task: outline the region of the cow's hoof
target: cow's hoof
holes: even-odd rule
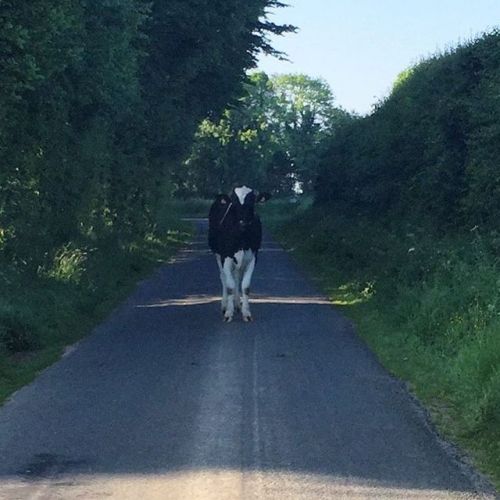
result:
[[[233,318],[233,316],[224,315],[223,317],[223,321],[227,323],[231,322]]]
[[[252,322],[253,320],[252,316],[250,315],[245,315],[247,316],[243,316],[243,321],[246,322]]]

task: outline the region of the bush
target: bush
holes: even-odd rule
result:
[[[471,228],[477,224],[487,224],[494,227],[500,215],[500,178],[497,167],[500,150],[500,102],[498,98],[498,89],[500,85],[500,31],[495,31],[446,53],[437,55],[421,62],[406,72],[397,82],[390,96],[379,104],[372,115],[355,120],[345,126],[331,139],[320,169],[321,174],[316,189],[318,203],[336,208],[342,213],[392,215],[396,213],[408,216],[429,218],[444,226],[465,227]]]
[[[15,353],[27,351],[31,351],[40,347],[40,339],[36,327],[36,323],[26,310],[3,305],[0,308],[0,344],[10,353]]]
[[[50,277],[63,282],[79,283],[85,271],[85,264],[87,260],[87,251],[80,248],[76,248],[71,244],[67,244],[57,251],[51,268],[47,274]]]

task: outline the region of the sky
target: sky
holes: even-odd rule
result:
[[[338,105],[349,111],[365,114],[369,113],[376,102],[388,95],[393,83],[400,72],[424,58],[475,37],[500,25],[500,0],[283,0],[289,7],[272,10],[269,19],[278,24],[293,24],[299,28],[299,33],[271,38],[273,47],[287,53],[290,62],[281,62],[274,57],[260,56],[258,69],[270,74],[281,73],[301,73],[325,79],[331,87]]]

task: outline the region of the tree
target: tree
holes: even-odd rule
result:
[[[198,131],[191,155],[186,164],[186,178],[191,178],[191,186],[184,192],[197,192],[203,196],[215,191],[229,189],[232,184],[245,182],[272,191],[276,194],[289,194],[299,189],[312,190],[317,173],[317,165],[322,152],[324,139],[331,136],[340,125],[349,119],[349,114],[334,106],[333,94],[326,82],[303,75],[283,75],[270,78],[263,72],[250,74],[242,96],[236,105],[226,110],[220,120],[204,122]],[[204,181],[208,169],[214,174],[210,189]]]
[[[165,1],[133,0],[34,0],[28,3],[4,0],[0,4],[0,229],[3,256],[12,261],[28,263],[35,271],[63,245],[70,241],[89,238],[95,243],[110,238],[125,244],[154,228],[154,214],[164,186],[178,173],[180,164],[189,150],[197,126],[204,118],[220,116],[227,103],[239,92],[246,70],[254,65],[258,51],[274,52],[267,39],[268,34],[292,31],[291,26],[278,26],[266,19],[268,9],[283,6],[276,0],[173,0]]]
[[[317,173],[318,164],[324,150],[324,139],[331,136],[339,127],[349,119],[349,114],[334,104],[334,96],[328,84],[323,80],[300,74],[278,75],[272,79],[273,88],[277,98],[277,105],[275,110],[274,117],[285,148],[290,156],[293,167],[294,175],[302,190],[309,192],[313,189]]]

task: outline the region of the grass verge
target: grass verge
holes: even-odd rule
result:
[[[265,213],[267,225],[300,262],[328,295],[356,324],[358,331],[386,367],[399,378],[408,382],[413,391],[429,410],[440,432],[468,452],[477,467],[491,478],[496,487],[500,488],[500,266],[500,235],[495,233],[481,234],[478,229],[462,234],[439,234],[430,227],[424,227],[402,222],[347,218],[297,206],[294,210],[276,204]]]
[[[149,234],[125,245],[114,240],[100,243],[85,241],[66,245],[57,252],[49,267],[30,272],[25,272],[4,265],[0,273],[0,403],[15,391],[32,380],[42,370],[60,358],[65,347],[77,341],[87,334],[119,303],[129,295],[138,281],[152,272],[155,267],[168,260],[190,236],[191,227],[170,216],[162,219],[158,232]]]

